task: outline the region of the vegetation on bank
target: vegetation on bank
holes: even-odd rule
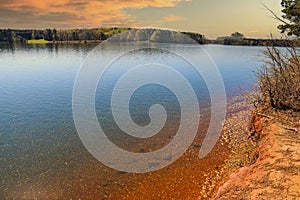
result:
[[[53,42],[65,41],[98,40],[105,40],[113,35],[129,30],[129,28],[94,28],[92,29],[78,29],[58,30],[54,29],[36,30],[30,30],[8,29],[0,29],[0,42],[7,42],[11,43],[16,42],[24,43],[31,40],[40,40],[42,39],[48,41],[55,41]]]
[[[111,37],[116,34],[121,33],[128,30],[132,30],[130,34],[137,34],[133,36],[130,35],[131,38],[136,38],[137,40],[150,39],[154,41],[158,40],[163,41],[168,41],[171,35],[166,35],[166,33],[170,33],[172,31],[161,31],[165,33],[162,35],[160,30],[156,29],[140,29],[120,28],[95,28],[91,29],[80,29],[58,30],[54,29],[36,30],[27,30],[5,29],[0,29],[0,42],[4,42],[15,43],[15,42],[24,43],[27,41],[27,43],[34,43],[38,41],[44,40],[50,42],[71,42],[76,41],[80,42],[93,41],[102,41],[107,39]],[[187,35],[196,41],[201,44],[205,44],[205,39],[204,35],[196,33],[183,32],[183,34]],[[145,32],[149,32],[149,30],[152,31],[150,36],[146,38]]]
[[[258,83],[258,90],[259,94],[255,97],[256,104],[270,106],[276,109],[287,110],[300,111],[300,59],[299,50],[295,48],[295,43],[291,42],[291,47],[287,47],[284,51],[273,46],[266,49],[264,53],[266,59],[264,65],[259,69],[256,72]],[[276,18],[280,20],[283,24],[278,27],[283,33],[285,32],[289,35],[300,36],[300,14],[299,10],[300,6],[300,1],[296,0],[282,0],[283,12],[283,19],[280,18],[273,13]]]
[[[298,149],[300,142],[299,129],[300,131],[300,119],[299,115],[300,107],[300,59],[299,50],[294,46],[300,46],[294,41],[287,41],[287,48],[278,48],[273,45],[267,48],[264,52],[265,63],[256,71],[258,85],[257,90],[252,94],[246,94],[252,98],[254,105],[258,108],[252,112],[252,117],[249,129],[242,126],[239,130],[235,124],[241,120],[244,121],[240,116],[241,112],[233,119],[233,125],[230,124],[230,118],[226,120],[223,137],[230,138],[229,145],[234,141],[238,141],[231,146],[239,152],[233,155],[233,159],[229,160],[233,164],[237,161],[240,166],[249,165],[238,170],[230,175],[230,179],[220,188],[214,199],[296,199],[300,197],[299,187],[296,183],[299,179],[299,171],[298,164],[299,156]],[[283,18],[278,17],[269,9],[273,13],[275,17],[284,24],[277,27],[285,34],[296,36],[296,42],[300,34],[300,0],[282,0],[283,12]],[[245,145],[249,138],[255,144],[255,148],[250,145]],[[250,158],[245,162],[244,157]],[[235,139],[242,132],[242,136]],[[251,165],[251,161],[255,161],[255,164]],[[238,155],[242,151],[242,156]],[[229,131],[225,131],[227,127]]]
[[[72,43],[86,43],[90,41],[100,42],[109,38],[116,34],[129,30],[136,33],[136,35],[130,37],[134,37],[138,40],[142,40],[145,35],[144,31],[150,29],[144,29],[116,28],[93,28],[91,29],[78,29],[58,30],[54,29],[36,30],[3,29],[0,29],[0,42],[15,43],[27,43],[32,44],[31,40],[32,41],[39,40],[43,39],[49,42]],[[242,34],[238,32],[233,33],[231,36],[220,37],[215,40],[210,40],[206,38],[203,34],[188,32],[181,32],[196,41],[200,44],[209,44],[232,45],[255,46],[285,46],[288,44],[287,40],[279,39],[276,40],[272,39],[255,39],[247,38]],[[159,34],[159,30],[155,30],[149,38],[154,41],[163,39],[162,38],[158,38]],[[167,38],[162,40],[170,41],[171,40]]]
[[[138,41],[149,41],[155,43],[174,43],[174,44],[178,43],[182,44],[191,43],[195,43],[195,41],[200,44],[204,44],[206,39],[203,35],[197,33],[183,32],[182,33],[174,31],[157,29],[147,28],[149,29],[132,29],[132,30],[119,35],[114,36],[110,38],[109,37],[110,42],[117,42]]]
[[[288,40],[282,39],[263,39],[245,38],[238,38],[240,39],[227,37],[222,39],[212,40],[208,41],[209,44],[231,45],[238,46],[274,46],[285,47],[290,45],[290,43]]]
[[[286,52],[283,52],[278,49],[274,47],[269,47],[264,53],[266,60],[264,65],[256,72],[258,80],[258,86],[260,94],[257,98],[259,104],[269,105],[274,108],[279,109],[286,110],[290,109],[296,111],[300,111],[300,65],[299,54],[294,47],[286,49]]]

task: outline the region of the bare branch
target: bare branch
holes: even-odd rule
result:
[[[286,25],[289,25],[290,27],[291,24],[285,21],[280,17],[272,10],[264,4],[263,5],[265,9],[266,9],[273,15],[274,19],[276,19],[280,21]]]

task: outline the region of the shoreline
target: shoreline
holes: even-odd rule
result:
[[[299,121],[299,117],[291,117],[292,112],[280,112],[269,109],[260,108],[252,111],[252,126],[250,134],[252,140],[256,143],[256,147],[258,154],[257,160],[252,164],[240,168],[231,174],[225,184],[220,187],[214,199],[222,200],[231,199],[275,199],[295,199],[300,197],[300,152],[298,148],[300,144],[300,136],[298,131],[300,126]]]
[[[215,40],[207,40],[207,41],[203,43],[199,43],[199,45],[212,45],[233,46],[254,47],[266,47],[270,46],[283,47],[289,47],[291,46],[291,42],[286,40],[282,40],[260,39],[252,39],[244,38],[246,39],[242,41],[244,42],[237,42],[233,40],[233,42],[227,42]],[[106,40],[69,40],[67,41],[49,41],[41,43],[37,42],[29,43],[26,42],[28,41],[20,42],[13,42],[1,41],[0,44],[9,44],[11,45],[16,44],[37,45],[58,44],[99,44]],[[299,47],[300,46],[300,42],[296,41],[296,42],[295,46]]]
[[[142,199],[146,198],[155,199],[159,198],[184,199],[211,199],[215,197],[219,189],[228,179],[231,174],[242,166],[245,166],[252,162],[255,157],[255,149],[251,142],[248,139],[248,135],[240,132],[240,131],[245,129],[249,125],[251,118],[251,108],[242,97],[233,97],[228,103],[228,114],[221,137],[211,153],[205,159],[200,159],[195,156],[190,157],[190,153],[197,154],[199,149],[190,148],[187,153],[170,167],[170,170],[164,169],[158,172],[151,173],[149,177],[144,177],[137,188],[133,191],[120,198],[123,199]],[[248,153],[253,153],[252,157],[250,156],[244,156]],[[248,148],[247,151],[242,151],[243,148]],[[237,151],[241,151],[241,153],[236,153]],[[233,125],[236,129],[232,129]]]

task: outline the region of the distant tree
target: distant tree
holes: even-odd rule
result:
[[[41,30],[32,30],[32,37],[30,38],[35,39],[43,39],[43,31]]]
[[[100,40],[106,40],[107,38],[107,36],[102,32],[100,32]]]
[[[59,42],[60,41],[63,41],[64,40],[63,37],[64,33],[63,35],[63,31],[59,30],[57,33]]]
[[[72,30],[72,35],[70,39],[73,40],[78,40],[79,38],[78,34],[78,30],[74,30],[73,32]]]
[[[37,39],[37,31],[36,30],[32,30],[32,39]]]
[[[244,35],[238,32],[234,32],[236,33],[232,33],[231,36],[231,37],[235,39],[239,39],[244,38]]]
[[[1,28],[0,31],[0,42],[3,42],[4,40],[3,32],[4,32]]]
[[[7,30],[7,36],[6,34],[7,40],[9,43],[12,43],[14,39],[14,35],[12,30],[10,29]]]
[[[42,36],[43,34],[43,39],[50,41],[54,40],[53,39],[53,34],[51,29],[46,29],[44,30]]]
[[[91,40],[92,39],[92,35],[90,30],[87,29],[83,31],[85,31],[85,40]]]
[[[58,37],[57,30],[55,29],[53,29],[52,33],[53,31],[53,40],[58,41],[59,40]]]

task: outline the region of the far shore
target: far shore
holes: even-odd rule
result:
[[[76,44],[80,44],[95,43],[101,43],[105,40],[73,40],[71,41],[50,41],[49,43],[57,44],[58,42],[58,44],[61,43],[67,43]]]
[[[163,42],[170,43],[183,40],[184,35],[192,39],[199,44],[216,44],[221,45],[244,46],[281,46],[281,47],[294,45],[295,46],[300,46],[300,42],[297,40],[291,40],[287,38],[283,39],[269,38],[270,39],[249,38],[238,32],[231,34],[231,36],[224,36],[213,39],[206,38],[203,34],[192,32],[184,32],[167,30],[153,29],[117,28],[93,28],[89,29],[66,29],[62,30],[50,29],[38,30],[26,29],[22,30],[16,29],[0,29],[1,34],[0,37],[0,42],[17,43],[39,44],[58,43],[71,43],[75,44],[96,43],[100,43],[114,35],[124,33],[122,37],[124,39],[130,39],[140,41],[150,40],[156,42]]]
[[[76,40],[60,41],[50,41],[42,39],[38,39],[40,40],[28,40],[27,39],[26,44],[66,44],[64,43],[73,44],[79,44],[96,43],[100,43],[104,41],[105,40]]]
[[[286,40],[266,39],[255,39],[245,38],[242,40],[229,40],[225,41],[221,40],[205,40],[207,41],[203,44],[199,44],[201,45],[212,44],[218,45],[237,46],[270,46],[274,45],[275,46],[279,46],[283,47],[286,46],[290,46],[291,42],[291,41]],[[48,43],[55,44],[66,44],[64,43],[71,44],[84,44],[97,43],[101,43],[106,40],[70,40],[68,41],[48,41]],[[300,45],[296,45],[299,46],[300,46]]]
[[[292,45],[291,41],[285,40],[262,39],[261,39],[250,39],[246,38],[242,40],[228,40],[224,41],[216,40],[207,40],[202,44],[199,45],[204,45],[211,44],[215,45],[236,46],[269,46],[288,47]],[[23,42],[14,42],[17,44],[23,44],[25,43],[30,45],[32,44],[36,45],[37,44],[88,44],[99,44],[106,40],[75,40],[55,41],[49,41],[41,39],[42,40],[30,40]],[[296,46],[300,46],[299,42],[295,42],[294,45]],[[9,42],[4,41],[6,42],[0,42],[0,44],[8,44]]]

